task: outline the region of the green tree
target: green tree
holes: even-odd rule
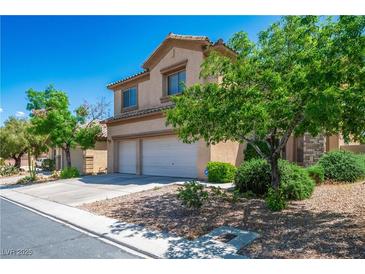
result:
[[[0,151],[1,157],[5,159],[10,158],[14,159],[15,162],[14,166],[20,168],[21,162],[21,158],[24,154],[28,154],[28,165],[29,171],[32,176],[35,176],[34,167],[32,163],[32,156],[36,158],[48,150],[48,137],[44,135],[40,135],[35,132],[30,122],[26,119],[22,118],[10,117],[4,124],[0,131]]]
[[[28,125],[26,119],[18,119],[15,117],[11,117],[6,121],[5,120],[4,125],[0,130],[0,157],[5,159],[12,158],[15,162],[14,166],[20,169],[21,162],[21,158],[27,151],[28,145],[26,137],[27,133],[27,129]]]
[[[32,123],[28,121],[27,126],[27,130],[25,136],[27,143],[28,166],[28,170],[31,177],[35,180],[36,174],[34,159],[36,159],[43,153],[47,152],[49,148],[49,136],[44,134],[41,134],[43,135],[37,133],[36,129]]]
[[[341,16],[337,18],[328,17],[322,18],[311,16],[287,16],[260,33],[257,43],[253,43],[244,32],[236,33],[230,40],[228,44],[237,54],[235,58],[223,56],[213,50],[205,60],[202,66],[201,77],[220,77],[220,83],[197,84],[185,89],[183,95],[174,97],[175,108],[167,110],[167,123],[176,128],[180,138],[185,142],[193,142],[202,138],[209,144],[229,140],[250,144],[271,166],[271,182],[273,187],[278,189],[280,182],[278,170],[278,159],[291,134],[299,135],[308,132],[313,135],[342,133],[347,138],[359,139],[363,136],[365,127],[365,74],[364,61],[365,43],[364,36],[365,16]],[[256,144],[257,140],[265,142],[270,151],[266,156]]]
[[[103,101],[96,106],[93,106],[86,103],[77,108],[73,114],[69,109],[69,101],[66,93],[55,89],[51,85],[44,91],[36,91],[30,88],[27,92],[27,96],[28,100],[27,109],[31,111],[31,120],[35,130],[39,134],[47,134],[52,147],[60,147],[64,152],[66,157],[67,167],[71,167],[71,156],[70,152],[76,145],[80,145],[84,149],[90,148],[94,146],[98,135],[101,131],[101,128],[96,121],[101,118],[105,113],[107,104]]]

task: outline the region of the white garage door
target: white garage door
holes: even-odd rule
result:
[[[136,172],[136,142],[137,141],[134,140],[130,141],[121,141],[119,144],[119,172],[124,173],[131,173],[135,174]]]
[[[146,175],[155,175],[181,177],[189,177],[193,178],[197,177],[197,170],[196,166],[197,158],[197,143],[189,144],[185,144],[178,140],[177,137],[170,137],[160,137],[143,139],[142,148],[142,173]]]

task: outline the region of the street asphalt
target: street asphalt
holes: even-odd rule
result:
[[[84,233],[40,215],[2,199],[0,199],[0,208],[1,212],[0,221],[0,232],[1,236],[0,241],[0,259],[12,258],[21,259],[29,258],[38,259],[46,258],[51,259],[89,259],[98,258],[102,259],[117,258],[124,259],[141,258],[115,246],[104,242],[97,238]]]

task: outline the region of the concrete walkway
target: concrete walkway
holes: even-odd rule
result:
[[[33,196],[10,189],[1,189],[1,196],[5,198],[18,203],[29,208],[90,232],[109,240],[114,241],[131,249],[150,257],[161,258],[246,258],[236,253],[240,247],[247,244],[257,237],[258,235],[252,232],[234,230],[223,227],[213,231],[209,234],[192,241],[166,233],[148,230],[142,226],[120,222],[118,220],[97,215],[66,205]],[[237,236],[235,241],[225,243],[215,240],[215,236],[227,232],[234,232]]]

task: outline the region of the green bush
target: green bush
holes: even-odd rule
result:
[[[229,163],[217,162],[209,162],[207,166],[208,174],[208,180],[209,182],[222,183],[228,183],[233,181],[235,176],[236,171],[236,167]]]
[[[266,201],[266,204],[270,210],[275,211],[281,211],[281,210],[286,208],[287,205],[285,195],[283,194],[283,190],[279,188],[278,192],[277,190],[276,192],[273,188],[269,188],[268,191],[265,201]]]
[[[55,160],[49,159],[44,159],[42,162],[42,166],[41,166],[43,170],[52,171],[56,170],[55,169]]]
[[[251,191],[256,194],[261,195],[266,194],[271,180],[270,167],[266,160],[260,159],[252,159],[244,162],[237,170],[235,178],[235,183],[236,187],[241,193]]]
[[[353,182],[365,176],[365,165],[363,162],[363,156],[354,154],[350,152],[344,151],[331,151],[323,155],[317,163],[322,166],[324,170],[324,175],[326,179],[337,181],[349,182]]]
[[[62,169],[61,173],[60,174],[60,178],[63,179],[79,177],[80,175],[80,174],[77,168],[73,167],[69,167],[71,168],[66,168]]]
[[[1,165],[0,168],[0,176],[9,176],[14,175],[19,173],[21,171],[16,167],[15,166],[8,164],[10,165]]]
[[[365,154],[361,153],[362,154],[354,154],[355,157],[364,174],[362,175],[365,176]]]
[[[262,158],[256,151],[251,144],[247,144],[247,146],[244,152],[244,160],[246,161],[254,159],[262,159]],[[256,141],[255,143],[265,155],[269,155],[269,148],[265,142],[263,141]]]
[[[313,165],[306,168],[306,172],[307,171],[309,176],[318,184],[322,183],[324,180],[324,169],[321,165],[317,164],[315,165]]]
[[[307,198],[311,195],[314,189],[314,182],[309,176],[305,169],[283,160],[279,160],[280,185],[284,196],[289,200],[299,200]],[[271,182],[270,165],[264,160],[255,159],[245,162],[238,168],[235,180],[236,187],[241,192],[251,191],[256,194],[262,195],[267,193]]]
[[[284,160],[279,161],[280,183],[280,188],[282,189],[283,193],[287,200],[301,200],[309,198],[314,191],[315,183],[311,178],[308,173],[305,169],[297,165]]]
[[[23,184],[34,183],[32,182],[36,181],[37,178],[34,176],[26,176],[22,178],[17,181],[18,184]]]
[[[203,204],[208,198],[208,192],[204,190],[204,186],[200,184],[195,181],[191,181],[186,183],[181,187],[178,188],[178,192],[177,197],[181,200],[183,205],[189,208],[193,208],[197,209],[201,207]]]

